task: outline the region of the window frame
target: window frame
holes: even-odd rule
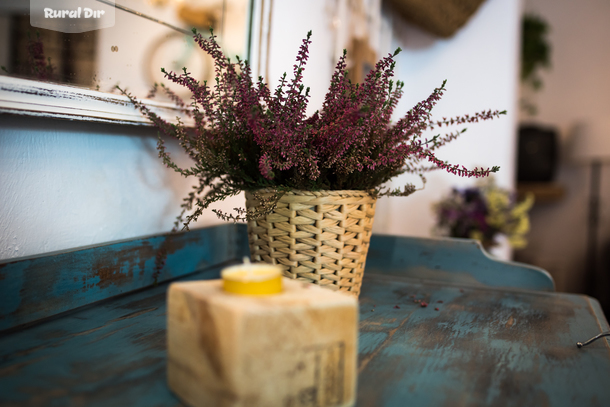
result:
[[[98,91],[86,88],[0,75],[0,114],[8,114],[65,119],[75,121],[98,122],[144,126],[152,126],[151,122],[135,108],[126,96]],[[272,9],[273,0],[251,0],[249,8],[249,51],[254,78],[268,70],[269,48],[271,33]],[[177,116],[187,128],[195,125],[193,118],[188,116],[186,109],[167,102],[138,98],[144,104],[163,119],[171,123],[177,123]]]
[[[98,122],[151,126],[150,121],[137,110],[126,96],[98,91],[72,86],[5,76],[0,76],[0,113],[5,113],[30,116],[57,118],[77,121]],[[143,103],[165,120],[175,123],[178,116],[187,126],[194,123],[184,109],[169,103],[143,99]]]

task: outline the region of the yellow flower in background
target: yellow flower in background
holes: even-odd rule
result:
[[[477,240],[482,242],[484,240],[484,236],[482,232],[477,230],[474,230],[470,232],[469,237],[471,239]]]
[[[487,204],[488,213],[486,220],[489,226],[497,229],[499,233],[506,235],[511,246],[516,249],[527,247],[527,240],[525,236],[530,231],[530,226],[528,212],[531,208],[534,202],[534,197],[530,193],[522,202],[515,202],[513,196],[515,195],[508,190],[497,187],[493,179],[481,184],[483,195]]]
[[[483,194],[487,204],[488,214],[486,219],[489,226],[501,228],[507,221],[507,210],[510,204],[510,199],[507,192],[499,189],[495,189],[495,186],[487,186]]]
[[[530,224],[528,214],[528,212],[531,208],[534,202],[534,198],[532,194],[528,194],[524,200],[516,205],[510,212],[510,216],[513,220],[507,226],[506,234],[512,247],[517,248],[521,248],[526,247],[527,243],[525,236],[530,231]]]
[[[511,213],[512,217],[519,217],[523,216],[527,217],[527,212],[530,210],[534,203],[534,198],[533,194],[529,193],[523,201],[517,204],[516,205],[513,209]]]
[[[526,213],[518,218],[516,218],[516,224],[513,228],[513,233],[516,234],[524,235],[528,233],[530,229],[530,225],[529,220]]]

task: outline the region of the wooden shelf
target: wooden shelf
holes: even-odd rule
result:
[[[562,199],[565,194],[565,190],[563,186],[553,183],[531,182],[521,182],[517,184],[518,199],[522,199],[529,193],[533,193],[535,198],[535,203],[545,203],[556,202]]]

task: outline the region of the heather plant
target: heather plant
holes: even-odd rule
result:
[[[465,129],[424,138],[424,131],[496,118],[506,112],[492,110],[452,118],[432,119],[431,112],[445,91],[445,82],[426,99],[416,105],[393,125],[392,115],[403,92],[404,82],[392,80],[396,57],[400,49],[380,60],[361,84],[351,83],[347,78],[346,51],[339,59],[321,110],[308,117],[306,113],[310,90],[302,84],[311,36],[310,31],[300,46],[291,79],[285,72],[272,92],[261,77],[254,81],[247,61],[237,59],[233,62],[223,54],[213,32],[207,40],[193,29],[195,42],[214,58],[215,64],[215,82],[211,84],[194,79],[185,67],[181,73],[161,69],[166,78],[187,88],[192,94],[189,111],[196,125],[191,129],[180,122],[173,124],[162,119],[125,90],[120,89],[160,130],[158,148],[160,157],[166,165],[186,177],[197,177],[198,183],[184,200],[177,225],[182,221],[185,228],[213,203],[244,191],[272,190],[273,194],[257,195],[264,205],[257,213],[237,208],[237,215],[214,212],[223,219],[241,220],[255,218],[271,211],[282,193],[291,189],[308,190],[365,190],[374,195],[407,196],[416,190],[415,184],[407,184],[404,188],[392,190],[382,187],[389,179],[406,172],[420,175],[425,185],[425,172],[438,168],[462,177],[485,177],[500,167],[467,169],[463,166],[442,161],[435,154],[437,149],[458,137]],[[165,148],[164,137],[175,137],[195,164],[189,168],[179,168]],[[163,88],[167,95],[179,104],[184,102],[167,88]]]

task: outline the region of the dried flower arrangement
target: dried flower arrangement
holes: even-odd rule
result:
[[[500,167],[468,169],[457,164],[453,165],[436,158],[435,150],[464,133],[465,129],[427,138],[421,136],[426,130],[496,118],[506,111],[490,111],[433,121],[431,111],[445,91],[445,82],[428,97],[410,110],[395,124],[391,123],[392,114],[403,92],[403,82],[392,80],[396,56],[400,49],[380,60],[362,84],[353,84],[347,78],[346,53],[339,59],[321,110],[307,118],[306,114],[309,92],[302,82],[312,32],[304,39],[298,53],[292,79],[282,76],[276,89],[272,92],[261,77],[254,83],[248,62],[238,59],[234,63],[223,54],[213,32],[207,40],[193,29],[195,42],[214,58],[216,78],[214,86],[198,82],[184,67],[182,73],[162,71],[166,78],[189,89],[192,94],[191,113],[196,124],[194,128],[188,128],[181,123],[171,124],[160,118],[124,89],[118,89],[161,130],[158,147],[160,157],[166,165],[186,177],[191,176],[198,178],[198,183],[184,201],[176,226],[183,222],[185,228],[213,203],[245,191],[255,191],[266,188],[277,192],[271,196],[258,196],[265,203],[262,210],[255,212],[238,209],[238,216],[215,211],[222,219],[237,220],[253,219],[271,211],[283,192],[293,189],[304,190],[362,190],[376,196],[407,196],[417,189],[412,183],[395,190],[384,189],[383,184],[399,174],[407,172],[420,175],[425,185],[424,173],[434,169],[442,169],[456,175],[468,177],[482,177],[498,171]],[[195,164],[190,168],[180,168],[172,160],[164,145],[163,136],[175,137]],[[166,93],[180,105],[185,103],[164,86]]]
[[[469,238],[479,240],[485,248],[492,248],[498,244],[496,239],[500,234],[505,235],[513,248],[524,248],[527,244],[526,235],[529,231],[529,223],[528,212],[533,204],[533,195],[528,195],[522,202],[517,202],[515,194],[496,185],[492,178],[487,182],[481,183],[476,187],[461,190],[453,189],[450,195],[446,197],[434,206],[437,217],[435,232],[438,235],[463,238]]]

